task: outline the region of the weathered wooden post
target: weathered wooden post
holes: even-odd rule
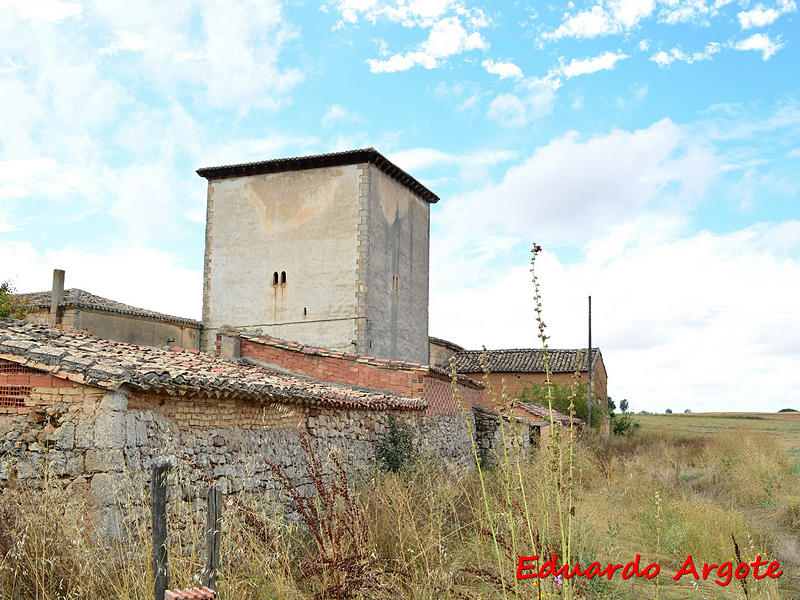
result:
[[[167,482],[166,477],[171,465],[166,461],[154,463],[152,470],[151,491],[151,503],[153,550],[154,596],[154,600],[163,600],[168,586],[168,560],[166,543],[167,539]]]
[[[206,562],[203,579],[203,585],[212,590],[216,588],[216,582],[220,561],[220,543],[221,513],[223,501],[223,495],[221,490],[217,486],[212,486],[208,488],[207,511],[206,542]]]

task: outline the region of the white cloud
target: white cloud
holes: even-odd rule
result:
[[[521,78],[523,74],[521,69],[516,64],[509,62],[496,62],[490,59],[482,61],[482,65],[489,73],[497,75],[502,79],[509,78]]]
[[[757,7],[748,11],[742,11],[737,14],[742,29],[748,29],[756,27],[763,27],[772,23],[780,16],[778,10],[771,8],[764,8],[763,5],[757,5]]]
[[[386,42],[381,40],[380,56],[389,56],[382,59],[368,58],[367,62],[372,73],[389,73],[408,70],[416,66],[432,69],[438,67],[448,58],[467,51],[487,48],[488,44],[479,31],[490,23],[481,9],[467,7],[459,0],[338,0],[333,7],[342,15],[337,27],[358,23],[362,19],[374,25],[381,19],[408,28],[420,28],[428,31],[428,38],[406,52],[389,53]]]
[[[710,60],[713,55],[720,51],[720,44],[716,42],[711,42],[706,46],[704,50],[688,54],[683,51],[680,47],[675,47],[668,51],[660,51],[651,56],[650,60],[657,63],[659,67],[665,67],[676,61],[684,62],[688,64],[692,64],[699,61]]]
[[[126,54],[134,54],[140,69],[147,72],[164,89],[182,90],[188,85],[203,88],[208,103],[217,108],[232,108],[244,113],[254,107],[275,110],[284,104],[290,91],[304,79],[301,70],[289,66],[281,54],[288,42],[297,37],[297,33],[284,18],[279,0],[257,0],[208,2],[200,5],[180,2],[165,3],[154,0],[142,0],[131,4],[122,12],[109,3],[99,3],[93,6],[90,16],[103,26],[114,32],[114,39],[100,51],[102,55],[113,57]]]
[[[496,121],[505,127],[512,128],[519,127],[531,121],[551,113],[555,102],[556,92],[561,85],[560,79],[549,76],[542,78],[531,77],[520,81],[515,87],[515,93],[500,93],[490,103],[487,113],[488,118]]]
[[[650,44],[649,40],[646,39],[644,40],[639,41],[638,46],[639,50],[645,52],[649,49]]]
[[[171,254],[151,248],[114,246],[101,253],[85,251],[72,246],[56,249],[35,248],[30,242],[9,242],[0,240],[0,280],[11,279],[19,292],[50,290],[53,268],[60,268],[66,271],[66,286],[80,288],[96,294],[133,305],[170,314],[192,318],[200,318],[202,298],[202,271],[185,267]]]
[[[581,39],[592,38],[597,36],[617,33],[621,32],[621,25],[599,5],[572,15],[566,14],[563,22],[555,31],[542,34],[544,39],[556,40],[568,37]]]
[[[756,33],[749,37],[734,44],[734,48],[738,50],[754,50],[762,53],[762,60],[765,61],[772,57],[778,51],[786,45],[778,40],[774,41],[766,34]]]
[[[31,21],[35,21],[53,23],[57,23],[65,20],[69,18],[81,15],[84,6],[79,2],[73,2],[57,0],[10,0],[9,3],[16,11],[20,18]]]
[[[487,112],[488,117],[498,122],[505,127],[511,128],[523,126],[528,120],[528,112],[526,107],[522,100],[516,95],[508,93],[502,93],[495,97],[491,102]]]
[[[742,30],[767,26],[773,23],[783,14],[797,10],[794,0],[782,0],[776,8],[767,8],[760,3],[750,10],[740,12],[737,14]]]
[[[615,52],[607,51],[602,54],[597,56],[584,59],[574,59],[568,64],[563,64],[563,58],[560,71],[565,77],[570,78],[581,75],[594,73],[601,70],[612,70],[617,62],[628,57],[627,55],[621,52]]]
[[[636,410],[755,410],[773,410],[795,405],[800,394],[794,358],[800,351],[800,329],[793,301],[800,292],[800,221],[758,225],[724,234],[688,233],[679,227],[663,227],[658,218],[642,218],[621,223],[606,234],[596,234],[577,261],[565,264],[546,246],[536,263],[543,294],[544,315],[551,348],[585,346],[586,295],[593,295],[593,342],[600,346],[609,375],[609,394],[615,398],[628,398]],[[478,286],[434,286],[431,301],[431,333],[470,347],[538,347],[531,295],[530,272],[523,252],[515,267]],[[485,319],[486,307],[491,307],[491,319]]]
[[[620,221],[634,220],[649,212],[658,211],[663,215],[678,207],[693,206],[712,182],[717,172],[715,152],[690,139],[683,130],[669,120],[662,120],[644,129],[633,131],[615,130],[605,135],[585,138],[574,132],[552,140],[520,163],[509,168],[501,182],[449,200],[440,207],[437,222],[442,224],[433,239],[438,251],[454,265],[465,265],[434,276],[443,286],[473,284],[481,271],[469,257],[480,255],[481,261],[491,261],[498,256],[487,251],[478,252],[473,248],[474,241],[500,237],[511,247],[520,238],[536,239],[547,244],[582,245]],[[505,248],[499,241],[493,248]],[[467,238],[462,233],[468,230],[472,233]]]
[[[337,122],[346,121],[357,122],[361,120],[357,116],[347,109],[337,104],[332,104],[326,111],[325,115],[323,116],[322,123],[325,126],[329,126]]]
[[[422,26],[428,28],[448,12],[473,16],[480,14],[480,11],[471,11],[467,9],[457,0],[387,0],[340,0],[333,5],[341,13],[343,23],[357,23],[361,17],[374,24],[379,18],[385,18],[393,22],[399,23],[406,27]]]
[[[432,148],[423,147],[388,153],[388,157],[396,164],[408,172],[412,172],[440,165],[457,165],[463,168],[472,168],[490,166],[512,160],[518,155],[515,151],[503,150],[488,150],[470,153],[458,154],[447,152]]]
[[[461,18],[457,16],[450,16],[437,21],[431,26],[427,40],[422,43],[413,51],[393,55],[387,59],[370,59],[366,60],[372,73],[388,73],[407,70],[417,65],[422,66],[427,69],[436,68],[448,57],[468,51],[487,48],[488,44],[475,26],[466,28]]]
[[[655,6],[655,0],[614,0],[608,4],[615,19],[626,29],[633,27],[642,19],[648,17],[653,13]]]

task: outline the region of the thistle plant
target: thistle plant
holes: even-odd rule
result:
[[[475,437],[473,423],[463,401],[458,382],[455,358],[451,356],[450,361],[451,390],[454,397],[465,421],[478,474],[487,523],[492,536],[494,553],[497,561],[500,581],[504,600],[508,599],[503,569],[502,559],[496,530],[489,505],[489,501],[484,474]]]
[[[569,475],[565,486],[563,481],[561,446],[559,442],[559,434],[553,414],[553,385],[551,374],[546,328],[542,315],[542,300],[540,286],[536,270],[536,258],[542,249],[540,245],[534,243],[531,250],[531,265],[530,269],[534,292],[534,307],[538,331],[537,335],[542,345],[542,357],[545,374],[545,385],[551,428],[550,461],[553,487],[555,491],[556,509],[560,535],[562,564],[569,564],[572,532],[573,471],[574,439],[573,417],[574,413],[574,396],[570,400],[570,420],[568,452]],[[563,592],[565,598],[572,598],[572,587],[565,585]],[[563,507],[562,494],[565,487],[568,498],[566,512]]]

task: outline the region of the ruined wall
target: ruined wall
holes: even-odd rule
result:
[[[206,246],[203,303],[203,320],[206,330],[204,349],[212,348],[218,328],[224,325],[237,327],[254,326],[273,336],[340,350],[355,351],[357,320],[366,316],[358,311],[356,293],[360,165],[342,166],[213,180],[208,184]],[[273,284],[273,272],[286,273],[286,283]]]
[[[407,188],[372,165],[365,165],[363,179],[368,181],[368,196],[362,199],[362,206],[368,217],[368,228],[359,230],[360,253],[366,245],[368,254],[365,265],[360,269],[359,286],[366,285],[367,329],[364,333],[366,343],[362,353],[367,355],[426,364],[428,360],[429,238],[430,220],[430,205]],[[369,238],[363,243],[365,234]]]
[[[429,338],[428,365],[437,366],[449,371],[449,359],[457,352],[464,349],[447,341],[434,338]]]
[[[531,445],[533,432],[529,422],[505,414],[502,418],[502,428],[500,415],[497,411],[476,407],[474,411],[475,430],[477,451],[483,465],[490,466],[496,464],[498,460],[504,460],[507,452],[509,457],[526,455]]]
[[[86,494],[97,510],[95,516],[107,531],[115,527],[111,507],[123,494],[146,489],[149,470],[155,460],[167,458],[183,470],[186,485],[200,489],[215,481],[227,492],[278,490],[267,463],[271,462],[286,470],[298,485],[307,487],[297,431],[305,433],[321,457],[335,450],[350,473],[374,464],[376,442],[385,433],[391,414],[408,424],[415,439],[414,447],[423,455],[466,467],[473,462],[466,424],[474,425],[471,414],[426,415],[421,411],[334,410],[326,408],[235,400],[214,400],[173,397],[130,390],[106,391],[0,360],[0,490],[13,478],[34,486],[40,485],[46,470],[74,492]]]

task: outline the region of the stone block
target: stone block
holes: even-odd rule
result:
[[[98,449],[94,448],[86,451],[85,460],[85,472],[90,473],[111,471],[120,472],[124,470],[125,465],[123,451],[120,449]]]
[[[104,507],[91,512],[91,518],[94,525],[95,529],[101,537],[110,540],[117,540],[123,537],[122,515],[119,509],[115,507]]]
[[[94,424],[91,418],[83,415],[78,422],[75,431],[75,447],[82,449],[93,447],[94,437]]]
[[[101,401],[99,407],[102,410],[117,411],[127,411],[128,401],[127,395],[119,391],[108,391]]]
[[[41,477],[42,473],[42,466],[40,461],[34,457],[26,456],[20,458],[16,465],[17,475],[18,479],[31,479]]]
[[[95,418],[94,435],[95,445],[100,448],[122,448],[125,444],[125,417],[123,413],[119,412],[99,413]]]
[[[71,450],[74,448],[75,440],[75,423],[71,421],[67,421],[55,432],[56,438],[55,446],[57,450]]]
[[[82,476],[78,476],[69,483],[66,488],[67,495],[71,498],[80,499],[84,498],[89,492],[90,488],[88,480]]]
[[[136,428],[137,422],[136,415],[132,413],[127,413],[125,417],[126,445],[129,447],[137,446],[137,433]]]
[[[92,478],[91,482],[89,502],[98,507],[112,506],[115,502],[119,491],[119,487],[117,479],[114,475],[107,473],[97,473]]]

